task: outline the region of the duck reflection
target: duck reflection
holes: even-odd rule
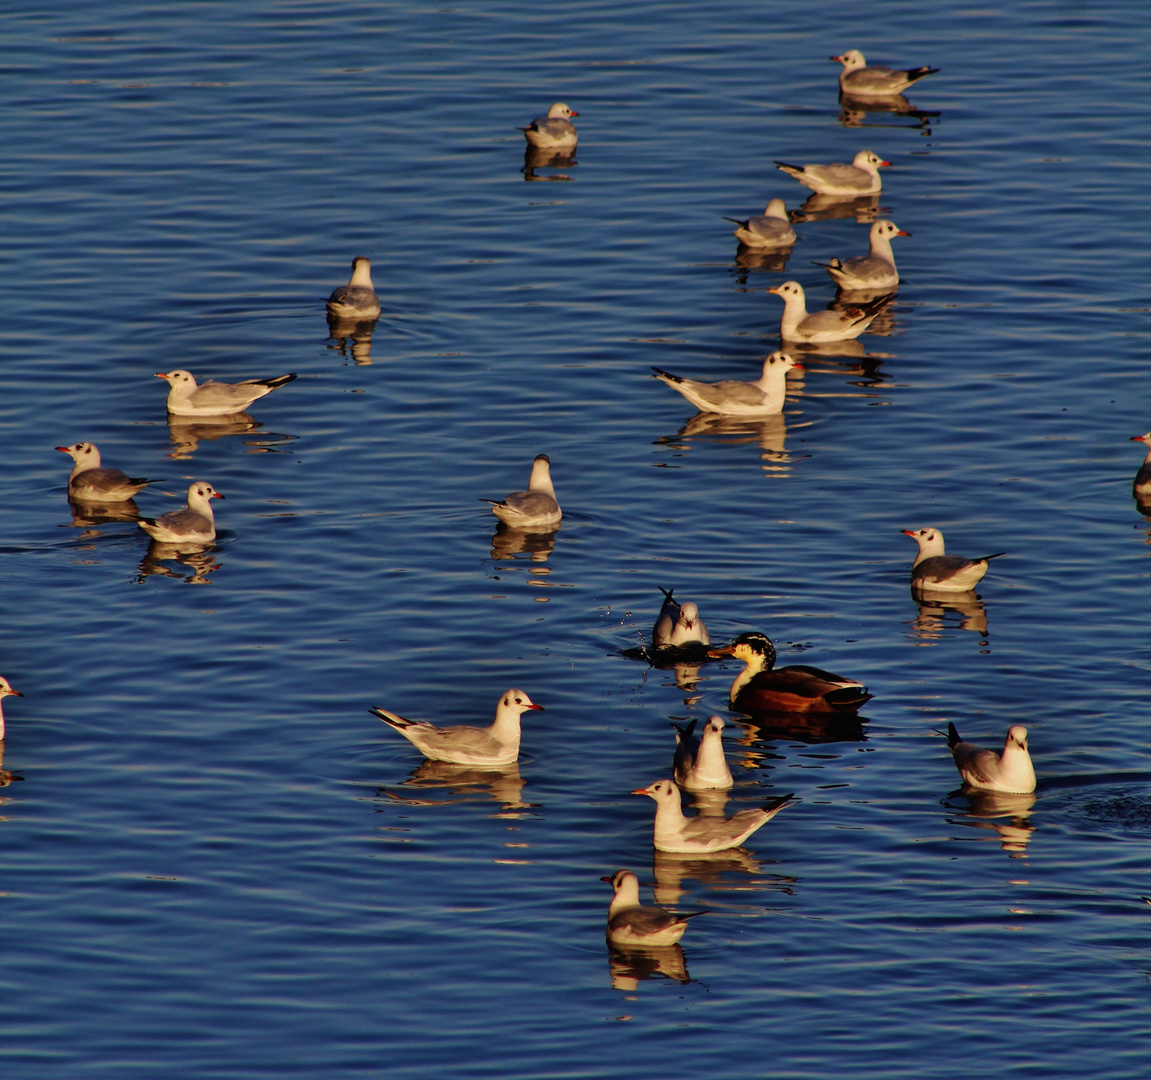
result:
[[[880,98],[857,98],[840,93],[839,101],[841,109],[840,122],[844,127],[880,127],[919,128],[921,134],[928,138],[932,133],[931,124],[933,119],[941,116],[939,111],[928,111],[917,108],[902,94],[895,94]],[[889,120],[867,123],[867,116],[869,112],[909,118],[913,123],[894,123]]]
[[[1001,849],[1014,858],[1025,856],[1027,846],[1036,827],[1031,824],[1029,815],[1037,797],[1034,792],[1023,794],[982,791],[965,787],[949,796],[945,804],[950,810],[959,811],[958,816],[947,818],[952,823],[995,832],[1001,842]]]
[[[639,982],[657,978],[666,978],[682,984],[690,983],[683,951],[679,944],[657,947],[622,947],[609,943],[608,948],[610,981],[612,988],[619,991],[632,992],[637,991]]]
[[[790,213],[794,223],[838,219],[852,219],[861,224],[871,224],[878,220],[882,212],[886,214],[889,210],[880,207],[878,193],[863,196],[845,197],[813,193],[801,206]]]
[[[503,810],[511,812],[508,816],[519,817],[517,812],[540,806],[521,799],[525,782],[516,763],[503,768],[479,767],[426,759],[402,784],[403,791],[380,787],[380,794],[409,806],[444,806],[456,803],[490,799],[500,803]],[[442,797],[423,797],[413,792],[438,792]]]
[[[727,416],[711,413],[698,413],[687,421],[676,435],[660,437],[655,443],[686,450],[681,440],[706,439],[721,440],[731,445],[757,444],[761,451],[760,455],[763,471],[770,475],[790,472],[795,461],[803,459],[790,457],[783,446],[788,432],[783,413],[764,417],[747,417]],[[799,388],[793,388],[789,379],[788,394],[800,393]],[[793,424],[793,428],[807,427],[809,423]]]
[[[958,616],[958,629],[976,632],[985,638],[988,633],[988,622],[985,605],[980,596],[973,590],[959,593],[936,590],[912,585],[911,594],[919,609],[919,616],[910,623],[917,637],[924,640],[937,640],[943,637],[947,627],[949,614]]]
[[[364,366],[372,365],[371,348],[372,336],[378,319],[360,320],[327,315],[329,338],[334,342],[327,347],[346,358],[350,356],[355,365]]]
[[[148,549],[137,570],[137,584],[143,584],[149,576],[165,576],[181,579],[186,585],[204,585],[212,583],[208,575],[219,569],[221,564],[215,561],[215,545],[186,543],[179,545],[150,540]],[[191,570],[191,574],[182,574],[165,563],[174,563]]]
[[[534,147],[529,145],[525,148],[524,164],[522,170],[525,181],[569,181],[573,178],[563,173],[552,175],[536,175],[536,169],[563,169],[579,165],[574,156],[574,148],[566,153],[558,152],[554,149]]]
[[[546,562],[555,549],[555,537],[561,526],[547,532],[532,531],[507,525],[500,522],[492,539],[491,556],[492,560],[510,559],[522,554],[527,554],[533,562]]]
[[[815,745],[843,742],[867,742],[867,737],[863,725],[869,722],[867,718],[855,713],[805,713],[758,712],[745,714],[753,731],[750,739],[760,743],[784,741]]]

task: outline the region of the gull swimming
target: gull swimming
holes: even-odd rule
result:
[[[722,851],[737,847],[791,802],[793,793],[770,800],[760,808],[743,810],[729,817],[700,816],[689,818],[682,813],[680,789],[671,779],[661,779],[642,789],[634,790],[632,794],[650,796],[656,803],[653,840],[656,850],[683,853],[704,853]]]
[[[767,288],[766,292],[780,296],[785,304],[780,327],[781,338],[785,341],[816,344],[842,341],[856,338],[863,333],[882,310],[893,299],[892,294],[886,294],[862,304],[841,310],[825,310],[813,313],[807,312],[805,292],[799,282],[789,281],[779,286]]]
[[[744,220],[723,218],[739,226],[733,234],[749,248],[772,248],[789,247],[795,244],[797,238],[789,219],[784,200],[778,197],[770,200],[762,215],[754,216]]]
[[[914,69],[898,70],[879,65],[868,67],[862,53],[855,48],[837,56],[831,56],[830,60],[841,63],[843,67],[839,75],[840,90],[847,96],[860,98],[893,96],[900,93],[915,82],[928,75],[936,73],[941,70],[924,66]]]
[[[891,220],[879,220],[871,225],[869,234],[870,250],[868,256],[860,256],[841,261],[837,258],[832,258],[829,264],[816,263],[825,268],[839,287],[845,290],[876,291],[893,289],[899,285],[899,277],[895,264],[890,240],[897,236],[908,237],[912,234],[898,228]]]
[[[521,735],[520,716],[527,711],[544,711],[543,707],[533,702],[524,691],[513,688],[501,695],[492,724],[485,728],[463,725],[440,727],[425,721],[409,720],[385,709],[373,707],[369,711],[409,740],[424,756],[432,760],[475,766],[505,766],[517,761]]]
[[[551,105],[546,116],[535,118],[528,126],[518,129],[523,131],[526,139],[532,146],[545,149],[575,149],[579,136],[569,118],[580,114],[563,103],[558,102]]]
[[[655,650],[670,648],[678,649],[695,645],[705,646],[710,645],[710,637],[694,602],[678,603],[673,596],[673,591],[660,589],[664,596],[664,601],[652,631],[652,645]]]
[[[676,728],[677,746],[674,757],[673,773],[676,784],[683,790],[693,791],[716,790],[726,790],[734,787],[734,780],[727,763],[722,743],[722,733],[725,723],[720,716],[711,716],[704,724],[702,735],[698,737],[694,736],[695,720],[684,727],[672,724]]]
[[[855,155],[851,164],[835,163],[828,165],[813,164],[798,166],[776,161],[777,167],[817,193],[828,195],[855,196],[879,193],[881,189],[881,179],[877,170],[882,167],[888,167],[892,164],[870,151],[862,150]]]
[[[948,744],[960,774],[966,784],[975,789],[1012,793],[1029,793],[1035,791],[1036,779],[1027,744],[1027,728],[1021,725],[1014,725],[1009,728],[1001,754],[963,741],[953,723],[948,723]]]
[[[609,882],[613,887],[614,895],[609,907],[607,923],[607,939],[615,945],[654,947],[673,945],[679,941],[686,929],[688,920],[708,912],[702,911],[685,914],[674,914],[662,908],[641,906],[639,898],[639,883],[635,873],[620,869],[613,875],[601,877],[602,881]]]
[[[713,383],[701,382],[674,375],[653,366],[654,377],[662,381],[703,412],[736,416],[777,414],[782,412],[786,399],[786,372],[803,366],[785,352],[774,351],[765,358],[760,379],[753,381],[723,380]]]
[[[81,502],[124,502],[131,499],[151,481],[145,478],[131,478],[119,469],[102,467],[100,451],[91,442],[79,442],[70,446],[56,446],[57,451],[68,453],[73,459],[74,463],[68,482],[69,497]]]
[[[493,513],[507,525],[518,528],[548,528],[558,526],[562,518],[562,512],[557,500],[550,474],[550,458],[542,453],[534,459],[527,490],[510,493],[501,501],[480,499],[491,504]]]
[[[963,592],[970,591],[987,573],[989,560],[1006,554],[1002,552],[971,560],[958,556],[946,556],[943,536],[939,529],[932,527],[925,527],[917,530],[902,529],[902,533],[916,539],[919,549],[911,568],[911,585],[916,587],[939,591]]]
[[[23,693],[11,687],[7,679],[0,675],[0,741],[4,740],[5,736],[5,723],[3,713],[2,701],[4,697],[11,696],[15,696],[24,697]]]
[[[1145,443],[1148,447],[1148,451],[1141,466],[1134,479],[1132,491],[1134,497],[1141,499],[1147,496],[1151,496],[1151,431],[1143,435],[1132,436],[1130,441],[1137,441]]]
[[[339,319],[375,319],[381,314],[381,308],[371,280],[371,265],[368,257],[358,256],[352,260],[352,274],[348,284],[337,288],[332,292],[327,302],[326,309],[329,316]]]
[[[791,712],[854,712],[873,697],[862,683],[812,666],[795,664],[775,669],[776,650],[767,635],[755,631],[742,633],[730,645],[708,652],[711,657],[733,656],[745,662],[745,669],[736,676],[729,691],[729,699],[733,708],[751,714],[768,711]]]
[[[295,373],[267,379],[252,379],[233,384],[221,383],[210,380],[199,386],[194,376],[186,370],[178,369],[166,373],[157,372],[154,376],[166,379],[171,387],[166,401],[169,414],[180,416],[223,416],[242,412],[254,401],[297,378]]]
[[[208,483],[196,481],[188,489],[187,508],[166,513],[157,518],[143,518],[138,521],[138,526],[159,542],[172,544],[189,543],[211,543],[216,537],[214,514],[210,501],[214,498],[225,498]]]

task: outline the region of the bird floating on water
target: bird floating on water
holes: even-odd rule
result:
[[[869,254],[842,260],[833,257],[829,264],[815,263],[826,268],[832,278],[841,289],[851,291],[881,291],[895,289],[900,284],[891,246],[891,239],[898,236],[908,237],[912,234],[901,229],[890,220],[879,220],[871,225],[869,236],[870,248]]]
[[[366,256],[358,256],[352,260],[352,274],[348,284],[337,288],[332,292],[327,302],[326,309],[329,316],[338,319],[358,319],[365,320],[377,318],[382,311],[371,278],[371,264]]]
[[[225,498],[208,483],[196,480],[188,489],[187,505],[184,509],[168,512],[157,518],[141,518],[137,525],[158,542],[170,544],[190,543],[195,544],[211,543],[216,537],[214,514],[210,499]]]
[[[884,167],[890,167],[891,163],[868,150],[860,150],[849,165],[844,163],[796,165],[776,161],[776,167],[819,194],[850,197],[880,193],[882,181],[877,169]]]
[[[546,116],[538,117],[525,127],[521,128],[528,142],[533,146],[544,149],[574,149],[578,140],[578,133],[569,118],[580,114],[564,103],[558,102],[551,105]]]
[[[723,218],[737,225],[734,235],[746,246],[753,249],[764,249],[789,247],[795,244],[797,238],[789,219],[784,200],[777,197],[770,200],[762,215],[753,216],[743,220],[728,218]]]
[[[989,560],[1006,554],[1001,552],[971,560],[958,556],[946,556],[943,535],[936,527],[926,527],[916,530],[905,529],[901,531],[916,540],[919,548],[911,570],[911,583],[913,587],[937,591],[960,592],[970,591],[987,573]]]
[[[803,366],[785,352],[774,351],[765,358],[760,379],[753,381],[723,380],[712,383],[693,380],[671,374],[657,367],[653,367],[654,376],[679,393],[702,412],[733,416],[766,416],[781,413],[785,404],[787,371]]]
[[[11,687],[7,679],[0,675],[0,741],[4,740],[5,736],[5,724],[2,703],[4,697],[11,696],[15,696],[24,697],[23,693]]]
[[[767,801],[761,808],[742,810],[729,817],[697,816],[689,819],[682,812],[680,789],[671,779],[662,779],[631,793],[650,796],[656,803],[653,839],[655,848],[660,851],[701,854],[726,850],[737,847],[791,802],[793,793]]]
[[[659,907],[647,907],[640,904],[638,879],[634,873],[623,869],[600,879],[613,885],[614,895],[608,910],[607,937],[610,942],[619,946],[661,947],[676,944],[685,932],[689,919],[708,913],[701,911],[685,914],[674,914]]]
[[[652,631],[652,645],[654,650],[669,649],[679,649],[710,645],[710,636],[699,614],[697,604],[689,601],[681,604],[674,599],[673,590],[660,589],[664,596],[664,601]]]
[[[856,49],[852,49],[838,56],[831,56],[830,60],[841,63],[843,67],[839,75],[839,86],[844,95],[857,98],[878,98],[896,95],[923,77],[936,73],[941,69],[924,66],[913,69],[900,70],[878,65],[867,67],[863,53]]]
[[[179,416],[224,416],[242,412],[256,400],[298,377],[295,373],[267,379],[252,379],[233,384],[209,381],[199,386],[191,373],[180,368],[166,373],[158,372],[154,376],[167,380],[170,386],[167,402],[168,414]]]
[[[562,515],[550,474],[550,460],[547,455],[541,454],[534,459],[527,490],[510,493],[501,501],[480,499],[491,504],[493,513],[507,525],[518,528],[551,528],[560,525]]]
[[[815,344],[837,342],[856,338],[866,331],[872,322],[893,298],[893,294],[885,294],[860,305],[848,307],[842,310],[827,310],[811,313],[806,310],[806,297],[803,288],[798,282],[788,281],[779,286],[767,288],[766,292],[780,296],[785,305],[781,318],[780,335],[784,342]]]
[[[68,453],[73,459],[74,463],[68,482],[69,497],[81,502],[124,502],[131,499],[151,481],[144,478],[131,478],[119,469],[102,467],[100,451],[91,442],[79,442],[70,446],[56,446],[57,451]]]
[[[1141,466],[1134,479],[1132,492],[1135,497],[1142,500],[1151,495],[1151,431],[1143,435],[1132,436],[1130,441],[1137,441],[1145,443],[1148,447],[1148,451]]]
[[[1027,728],[1021,725],[1009,727],[1002,754],[961,740],[954,723],[948,723],[948,744],[960,774],[966,784],[975,789],[1011,793],[1029,793],[1035,790],[1036,779],[1027,744]]]
[[[689,724],[683,727],[673,724],[677,734],[677,746],[674,758],[673,771],[676,784],[683,790],[693,791],[716,790],[726,790],[734,787],[734,780],[726,760],[722,742],[722,733],[725,723],[720,716],[711,716],[704,724],[702,734],[698,737],[693,734],[697,721],[693,719]]]

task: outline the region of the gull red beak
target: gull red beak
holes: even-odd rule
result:
[[[166,373],[156,372],[158,373],[154,373],[155,377],[165,378],[166,380],[167,376],[167,373]]]
[[[612,882],[614,875],[601,876],[600,880],[606,882]]]
[[[1139,442],[1147,441],[1147,435],[1139,435],[1130,437],[1130,441],[1141,441]],[[56,448],[59,449],[67,449],[65,448]]]
[[[915,538],[915,533],[913,530],[905,529],[900,532],[911,537]]]
[[[62,446],[58,446],[53,449],[58,451],[65,452],[69,452],[69,448]]]
[[[223,499],[225,498],[222,494],[217,491],[213,491],[213,492],[210,498],[218,498]]]
[[[909,232],[901,229],[897,231],[896,235],[899,236],[911,237],[913,235]]]
[[[630,792],[631,794],[640,795],[645,795],[649,794],[649,788],[645,788],[641,789],[636,789]]]
[[[842,62],[842,57],[833,55],[829,57],[829,60],[838,62]]]
[[[764,291],[768,293],[779,295],[781,290],[777,287],[770,287]]]
[[[546,711],[543,706],[534,703],[527,707],[530,711]]]
[[[891,167],[891,162],[884,160],[879,162],[877,167]]]
[[[570,110],[570,115],[573,116],[579,116],[580,114],[575,110]],[[607,879],[605,880],[609,880],[611,879]]]

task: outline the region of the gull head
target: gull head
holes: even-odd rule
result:
[[[693,602],[688,601],[680,607],[678,619],[678,623],[688,629],[692,628],[699,617],[699,613],[697,605]]]
[[[7,679],[0,675],[0,698],[11,696],[17,696],[24,697],[23,693],[11,687]]]
[[[902,533],[911,537],[917,541],[920,555],[925,557],[941,555],[945,553],[944,540],[939,529],[934,527],[924,527],[917,530],[903,529]]]
[[[1027,740],[1027,730],[1025,726],[1021,725],[1013,725],[1008,732],[1005,741],[1005,751],[1014,747],[1023,750],[1025,753],[1028,749]]]
[[[871,228],[870,232],[872,236],[878,236],[888,238],[899,236],[910,237],[910,233],[901,229],[893,222],[889,220],[881,220],[874,223]]]
[[[58,451],[68,453],[78,465],[82,463],[87,467],[94,468],[100,467],[101,461],[99,452],[96,446],[89,442],[79,442],[70,446],[58,446],[54,448]]]
[[[498,708],[502,710],[512,711],[517,717],[527,711],[545,711],[541,705],[535,704],[524,691],[513,688],[506,691],[501,697]]]
[[[570,117],[580,115],[577,111],[573,110],[563,102],[558,102],[551,105],[547,114],[547,118],[551,119],[556,118],[561,118],[566,119]]]
[[[636,789],[630,793],[637,795],[647,795],[660,804],[673,804],[678,805],[680,801],[680,792],[678,787],[671,779],[662,779],[649,784],[646,788]]]
[[[191,373],[183,369],[176,369],[168,373],[160,372],[155,373],[155,377],[163,378],[168,381],[171,387],[183,386],[195,389],[197,385],[195,378]]]
[[[881,167],[890,167],[891,163],[881,158],[873,152],[866,150],[861,150],[855,156],[852,163],[855,167],[868,171],[872,171]]]
[[[858,49],[851,49],[841,55],[834,55],[829,58],[832,61],[840,62],[847,71],[865,67],[866,66],[863,54]]]
[[[788,304],[796,302],[800,304],[805,304],[805,293],[801,284],[795,281],[788,281],[779,286],[769,287],[766,292],[780,296]]]

